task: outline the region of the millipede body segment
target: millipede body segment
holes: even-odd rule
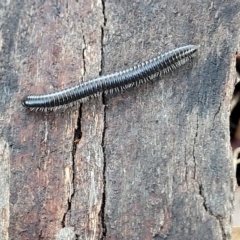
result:
[[[104,76],[101,76],[91,80],[66,89],[58,92],[42,95],[28,95],[22,99],[22,105],[28,108],[32,109],[45,111],[46,110],[54,110],[61,107],[65,107],[69,105],[73,104],[77,101],[81,102],[85,100],[89,97],[98,95],[103,92],[112,92],[124,89],[153,79],[162,76],[186,63],[188,61],[194,56],[198,48],[196,45],[188,45],[183,47],[177,48],[164,54],[158,56],[128,69]]]

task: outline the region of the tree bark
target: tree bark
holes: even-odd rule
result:
[[[120,1],[114,0],[86,1],[3,0],[0,4],[1,93],[0,160],[0,208],[1,212],[0,235],[2,239],[160,239],[231,239],[231,216],[233,204],[233,167],[231,155],[229,125],[230,104],[236,77],[234,56],[239,47],[239,15],[240,3],[236,1],[170,1]],[[121,70],[155,56],[157,52],[162,53],[187,44],[199,45],[198,56],[192,62],[161,79],[110,95],[105,94],[62,112],[31,112],[20,106],[23,95],[54,92],[101,75]]]

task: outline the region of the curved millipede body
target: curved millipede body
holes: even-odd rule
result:
[[[88,97],[97,95],[102,92],[112,92],[115,90],[119,90],[134,86],[147,81],[166,74],[167,73],[184,64],[192,58],[195,54],[198,48],[196,45],[186,45],[188,46],[181,47],[160,55],[126,70],[103,76],[98,77],[94,79],[64,90],[44,95],[28,95],[22,99],[22,105],[31,109],[42,110],[54,110],[59,107],[66,106],[77,101],[82,101]]]

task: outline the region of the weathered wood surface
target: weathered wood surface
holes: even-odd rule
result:
[[[0,204],[1,214],[0,233],[1,239],[212,239],[230,239],[233,198],[233,178],[229,131],[229,118],[230,102],[235,80],[234,55],[239,46],[239,15],[240,3],[236,1],[170,1],[119,1],[115,0],[97,1],[40,1],[20,0],[12,1],[2,0],[0,4],[1,93],[0,183]],[[115,94],[93,99],[76,108],[69,109],[65,113],[57,112],[52,113],[28,112],[19,103],[23,95],[31,93],[44,93],[59,90],[102,74],[113,72],[155,56],[157,52],[164,52],[190,43],[200,45],[198,56],[193,62],[160,80]]]

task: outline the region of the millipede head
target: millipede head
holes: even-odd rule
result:
[[[28,104],[28,96],[24,96],[26,97],[22,98],[21,103],[24,107],[29,107]]]

